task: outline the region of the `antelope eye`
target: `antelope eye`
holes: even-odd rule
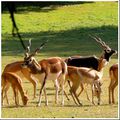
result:
[[[106,50],[107,53],[110,53],[112,51],[110,50]]]
[[[29,59],[29,63],[30,62],[33,60]]]

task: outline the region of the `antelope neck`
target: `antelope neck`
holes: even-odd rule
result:
[[[103,69],[106,65],[108,63],[106,59],[102,58],[99,59],[98,67],[97,71],[99,71],[99,72],[103,70]]]

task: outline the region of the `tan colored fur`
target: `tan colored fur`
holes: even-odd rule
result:
[[[10,72],[6,72],[2,74],[2,96],[1,94],[2,98],[2,105],[3,103],[3,95],[5,92],[5,97],[7,98],[7,102],[9,103],[9,99],[8,101],[6,90],[8,90],[8,89],[10,86],[10,84],[12,88],[14,93],[15,99],[15,103],[17,107],[19,104],[18,92],[19,90],[22,99],[23,105],[27,105],[28,98],[23,89],[22,82],[22,81],[19,76],[18,76],[14,73]]]
[[[38,103],[38,107],[39,105],[40,107],[42,94],[42,90],[43,88],[46,97],[46,101],[47,99],[46,103],[48,106],[48,102],[47,97],[45,91],[46,91],[45,89],[45,85],[47,80],[53,80],[56,88],[55,98],[55,102],[58,103],[58,95],[59,87],[63,88],[62,89],[62,105],[64,105],[64,86],[65,76],[67,72],[67,66],[65,62],[59,57],[54,57],[46,59],[41,60],[39,63],[38,65],[38,63],[35,59],[34,57],[29,57],[25,58],[26,61],[24,62],[23,67],[27,66],[31,71],[29,71],[33,74],[39,74],[40,78],[42,77],[42,79],[40,80],[42,84],[40,91]]]
[[[81,86],[83,92],[84,86],[83,88],[84,84],[90,84],[92,89],[92,102],[94,105],[94,100],[93,100],[94,95],[97,96],[98,100],[98,104],[100,104],[100,97],[101,89],[99,84],[103,75],[103,69],[106,64],[106,61],[105,60],[101,58],[99,62],[99,70],[97,71],[91,68],[79,67],[68,66],[68,73],[66,77],[66,79],[68,79],[72,82],[72,86],[70,90],[70,92],[74,94],[75,97],[79,104],[82,104],[78,101],[80,100],[77,98],[76,92],[79,86]],[[98,90],[98,94],[95,89],[92,88],[96,88],[93,86],[97,86]],[[81,92],[80,93],[81,95]]]
[[[109,91],[109,104],[113,103],[114,104],[115,103],[114,96],[114,90],[118,84],[118,64],[115,64],[111,66],[109,70],[109,74],[110,78],[111,82],[110,80]]]
[[[28,80],[33,84],[34,88],[34,99],[36,96],[36,91],[37,83],[36,79],[33,78],[31,72],[30,74],[30,70],[28,68],[24,68],[21,66],[23,63],[23,61],[16,61],[18,62],[14,62],[6,65],[4,70],[3,73],[7,72],[18,73],[16,72],[21,72],[27,80]],[[21,76],[19,73],[18,75],[21,77]]]

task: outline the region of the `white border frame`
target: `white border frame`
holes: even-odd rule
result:
[[[35,0],[36,2],[39,1],[65,1],[65,2],[69,1],[67,2],[71,1],[69,2],[75,1],[73,2],[78,1],[87,1],[85,2],[89,1],[93,2],[91,1],[99,2],[97,1],[101,2],[105,2],[103,1],[107,2],[114,1],[118,2],[118,56],[119,70],[118,72],[119,73],[120,69],[120,54],[119,56],[120,52],[120,48],[119,50],[120,42],[120,29],[119,31],[120,26],[119,22],[120,18],[120,13],[119,15],[120,10],[119,8],[120,4],[119,0]],[[120,89],[120,82],[119,80],[118,85],[118,118],[72,118],[75,119],[83,119],[85,120],[92,119],[96,120],[101,119],[101,120],[106,119],[111,120],[116,119],[114,120],[119,119],[120,113],[119,114],[120,110],[120,105],[119,107],[120,103],[119,105],[120,101],[120,98],[119,100],[120,96],[120,91],[119,93]],[[50,120],[48,119],[55,120],[52,118],[1,118],[1,109],[0,110],[0,119],[3,120],[9,120],[7,119],[13,120],[17,120],[15,119],[19,120],[23,120],[23,119],[25,120],[27,119],[32,120],[36,120],[41,119]],[[33,0],[1,0],[0,3],[0,9],[1,7],[1,2],[4,1],[26,1],[30,2],[31,1],[35,1]],[[1,52],[2,48],[0,47],[0,74],[1,72],[1,65],[2,61],[1,56]],[[54,118],[58,120],[64,119],[67,119],[72,120],[71,118]],[[2,38],[0,34],[0,44],[1,46],[1,38]],[[0,103],[1,103],[1,93],[0,95]],[[119,79],[120,81],[120,74],[118,74],[119,77],[118,81]],[[1,84],[1,77],[0,79],[0,86]],[[1,19],[1,15],[0,13],[0,17]],[[0,25],[1,27],[1,23],[0,21]],[[0,31],[1,33],[1,29],[0,27]],[[1,108],[1,104],[0,104],[0,108]],[[0,88],[1,90],[1,85]]]

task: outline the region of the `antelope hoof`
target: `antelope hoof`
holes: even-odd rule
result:
[[[58,103],[58,101],[55,101],[56,106]]]
[[[113,102],[112,100],[112,104],[115,104],[114,100]]]
[[[80,106],[83,106],[82,103],[79,103]]]
[[[34,95],[33,100],[38,97],[36,95],[35,97]]]
[[[68,101],[71,101],[69,100],[71,99],[67,98]]]
[[[63,107],[64,105],[62,102],[61,106]]]
[[[100,105],[100,103],[97,104]]]
[[[38,102],[37,107],[40,107],[40,103],[39,104]]]
[[[111,104],[111,101],[109,101],[109,104]]]
[[[16,105],[16,108],[20,107],[18,106],[20,105]]]
[[[96,105],[94,104],[96,103],[92,102],[93,105]]]
[[[5,105],[3,104],[1,104],[1,107]]]
[[[64,102],[62,102],[62,106],[64,106]]]
[[[46,101],[45,105],[48,106],[48,101]]]

